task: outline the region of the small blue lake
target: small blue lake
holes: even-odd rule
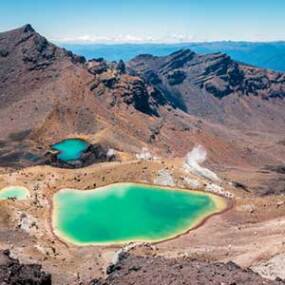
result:
[[[24,200],[28,198],[29,194],[29,192],[27,188],[18,186],[9,186],[11,187],[6,187],[2,189],[1,188],[0,195],[0,200],[5,200],[15,198],[13,199],[20,200]]]
[[[66,139],[52,145],[52,149],[53,149],[59,152],[57,155],[57,158],[62,161],[67,162],[74,161],[80,159],[81,156],[83,152],[87,150],[90,144],[86,141],[81,139],[75,138],[71,138],[73,139]]]

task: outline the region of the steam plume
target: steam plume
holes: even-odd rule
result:
[[[201,145],[200,145],[193,147],[192,151],[187,154],[186,157],[185,165],[186,169],[195,174],[203,177],[208,179],[212,181],[220,181],[219,177],[212,171],[206,168],[201,167],[200,164],[204,162],[207,158],[207,152],[205,148]]]

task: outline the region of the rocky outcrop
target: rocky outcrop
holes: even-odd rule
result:
[[[184,72],[180,70],[176,70],[173,72],[168,73],[167,78],[170,85],[175,85],[180,84],[185,80],[186,76],[185,72]]]
[[[164,63],[162,64],[161,68],[163,68],[165,70],[173,70],[177,69],[182,68],[190,61],[195,57],[195,53],[187,49],[183,50],[179,50],[176,52],[175,52],[170,55],[171,58]]]
[[[116,106],[121,106],[125,104],[128,107],[132,107],[136,110],[146,114],[158,116],[159,114],[159,107],[165,105],[167,101],[159,90],[148,84],[142,79],[137,76],[132,76],[126,72],[123,62],[119,62],[116,66],[109,65],[104,67],[104,71],[96,72],[96,77],[90,86],[90,90],[97,96],[101,97],[103,102],[105,101],[108,107],[114,108]],[[93,70],[90,71],[95,74]]]
[[[285,254],[278,254],[267,261],[259,264],[252,267],[252,271],[253,270],[258,273],[265,278],[272,279],[270,280],[279,279],[284,279],[285,281]]]
[[[120,60],[116,66],[116,70],[119,72],[123,74],[126,73],[126,66],[123,60]]]
[[[99,74],[100,74],[107,71],[108,67],[107,62],[102,58],[98,58],[100,59],[93,59],[89,61],[88,60],[87,67],[89,72],[94,75]]]
[[[131,85],[130,88],[130,92],[126,92],[123,94],[124,100],[125,103],[129,104],[133,104],[135,108],[141,111],[146,113],[150,113],[152,112],[151,107],[149,103],[149,94],[147,90],[146,86],[142,80],[140,79],[136,79],[134,80],[133,80]]]
[[[234,263],[233,262],[223,263],[212,263],[193,260],[189,258],[167,259],[162,257],[138,256],[127,254],[125,254],[116,265],[112,267],[107,278],[104,280],[93,280],[88,284],[93,285],[134,285],[146,284],[150,285],[165,284],[181,285],[185,284],[189,285],[208,284],[218,285],[223,284],[233,284],[254,285],[258,284],[269,285],[280,285],[285,284],[285,282],[280,279],[275,281],[265,279],[260,276],[249,269],[243,269]]]
[[[279,165],[269,165],[265,167],[265,170],[269,170],[280,174],[284,174],[285,176],[285,164],[281,165],[283,164]]]
[[[0,251],[0,281],[1,285],[18,285],[22,284],[29,285],[27,284],[34,285],[51,285],[51,275],[41,270],[41,265],[35,264],[22,264],[16,259],[11,258],[8,250],[4,251]]]

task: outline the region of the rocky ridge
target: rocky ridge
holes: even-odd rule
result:
[[[109,272],[109,274],[105,280],[94,280],[90,282],[90,285],[113,285],[146,284],[150,285],[161,284],[171,284],[180,285],[185,284],[189,285],[208,284],[219,285],[223,284],[232,285],[254,285],[258,284],[271,285],[280,285],[285,284],[285,282],[280,279],[273,281],[263,278],[249,269],[243,269],[234,263],[232,262],[224,263],[200,261],[189,258],[166,259],[162,257],[140,256],[130,254],[126,254]]]
[[[270,120],[263,114],[267,112],[278,114],[279,118],[274,123],[279,125],[285,121],[283,109],[285,100],[285,74],[258,68],[234,61],[227,55],[220,53],[201,55],[195,53],[187,49],[174,52],[168,56],[160,57],[149,55],[140,55],[128,62],[128,67],[131,73],[144,77],[145,81],[153,85],[158,89],[177,107],[190,114],[213,120],[220,123],[227,124],[233,124],[237,127],[241,126],[246,127],[243,122],[249,123],[250,128],[255,124],[259,129],[259,124],[254,123],[252,116],[256,116],[262,120],[263,124],[260,128],[268,126],[272,126]]]

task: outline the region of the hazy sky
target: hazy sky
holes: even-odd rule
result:
[[[39,32],[51,40],[79,42],[164,42],[228,40],[266,41],[277,40],[285,40],[285,0],[0,0],[0,31],[8,30],[29,23]]]

